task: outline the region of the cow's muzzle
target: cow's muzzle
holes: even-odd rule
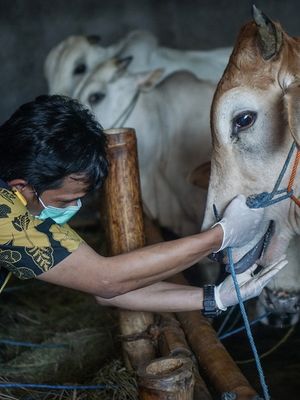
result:
[[[263,253],[266,249],[270,241],[272,235],[274,231],[274,225],[273,221],[271,221],[268,228],[266,232],[263,236],[254,247],[250,250],[239,260],[234,264],[234,268],[236,273],[238,274],[242,273],[252,266],[258,259],[260,259]],[[222,251],[217,253],[213,253],[208,256],[212,260],[221,263],[225,268],[228,273],[230,273],[230,265],[226,262],[224,263],[225,256],[225,252]]]

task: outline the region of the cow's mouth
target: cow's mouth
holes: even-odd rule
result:
[[[252,266],[258,259],[260,259],[263,253],[266,249],[274,232],[274,223],[275,222],[271,221],[268,228],[266,232],[263,236],[254,247],[247,252],[243,257],[234,264],[234,268],[236,273],[238,274],[242,273]],[[213,253],[208,256],[211,260],[218,262],[224,266],[225,266],[226,271],[230,273],[230,264],[224,263],[225,253],[226,252],[222,251],[217,253]]]

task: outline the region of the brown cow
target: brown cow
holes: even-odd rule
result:
[[[220,214],[232,198],[239,193],[248,196],[259,193],[272,191],[293,142],[300,143],[300,38],[290,37],[281,27],[279,23],[274,23],[254,7],[253,11],[254,21],[246,24],[241,30],[228,65],[216,90],[212,106],[211,119],[213,150],[211,165],[211,174],[203,229],[209,228],[214,222],[213,204],[216,205]],[[300,208],[296,203],[300,193],[300,172],[298,168],[293,187],[296,202],[288,199],[267,207],[264,225],[251,242],[241,248],[233,249],[233,256],[239,270],[247,268],[258,259],[260,265],[264,266],[273,262],[286,252],[291,238],[300,234]],[[295,280],[281,279],[286,271],[276,277],[285,292],[295,290]],[[296,150],[280,185],[280,189],[287,188]],[[270,221],[274,222],[272,228],[272,236],[266,248],[264,237],[270,225]],[[298,306],[293,296],[290,312],[295,312]],[[295,266],[291,266],[293,271],[298,267],[296,259]],[[297,275],[300,281],[300,270]],[[300,286],[297,281],[298,292]],[[298,238],[295,247],[299,242]]]

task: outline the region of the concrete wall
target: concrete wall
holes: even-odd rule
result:
[[[47,87],[43,75],[43,65],[45,57],[52,47],[71,34],[100,34],[103,39],[103,44],[106,45],[119,39],[130,30],[138,28],[147,29],[156,34],[163,45],[180,48],[201,49],[233,45],[236,36],[242,24],[251,18],[251,6],[254,1],[238,0],[0,0],[0,49],[1,71],[0,124],[20,105],[40,94],[47,93]],[[299,0],[256,0],[256,5],[270,17],[281,22],[285,29],[292,35],[300,35]]]

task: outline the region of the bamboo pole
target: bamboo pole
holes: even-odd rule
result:
[[[253,389],[225,348],[219,340],[216,333],[208,319],[202,316],[201,312],[195,311],[185,312],[175,313],[182,326],[188,341],[197,359],[202,370],[219,393],[231,392],[236,394],[236,399],[241,400],[253,400],[257,395],[256,391]],[[182,284],[188,284],[182,275],[176,275],[171,282]]]
[[[178,321],[173,313],[161,313],[161,320],[159,326],[160,333],[158,342],[160,354],[164,356],[185,357],[190,359],[193,363],[194,385],[194,400],[213,400],[206,385],[198,370],[197,361],[186,340],[185,335]]]
[[[217,335],[210,322],[197,311],[183,312],[175,314],[178,320],[179,320],[184,331],[187,339],[200,365],[202,370],[219,393],[234,392],[239,400],[249,400],[254,398],[257,394],[251,386],[225,348],[218,339]],[[168,345],[171,354],[184,347],[184,342],[181,341],[182,335],[174,335],[174,321],[173,327],[168,329],[165,336],[160,343],[162,349]],[[150,243],[161,242],[163,239],[157,226],[153,222],[146,219],[146,234]],[[206,386],[202,378],[196,376],[195,395],[195,399],[203,399],[199,396],[210,396]],[[180,284],[188,284],[182,274],[179,274],[168,280]],[[170,318],[170,315],[165,314],[165,324],[167,324],[166,318]]]
[[[179,322],[176,318],[174,313],[160,313],[159,334],[158,341],[159,351],[162,356],[177,356],[190,358],[194,365],[193,371],[195,383],[194,386],[194,400],[213,400],[206,385],[198,370],[197,361],[186,340],[185,335]],[[147,244],[152,244],[162,242],[163,240],[159,227],[145,215],[144,217],[146,240]]]
[[[138,166],[135,131],[133,129],[122,128],[118,129],[110,129],[105,131],[107,140],[107,155],[109,163],[109,175],[105,182],[104,193],[104,202],[103,206],[105,214],[104,216],[106,236],[110,255],[115,255],[136,249],[145,245],[145,238]],[[146,312],[137,312],[120,310],[119,314],[120,328],[123,339],[123,349],[125,361],[129,368],[137,369],[143,363],[152,360],[155,356],[155,348],[148,334],[148,329],[154,322],[154,317],[152,313]]]
[[[193,364],[190,359],[182,357],[163,357],[152,361],[148,364],[141,367],[138,371],[139,397],[140,400],[193,400],[194,386]]]
[[[108,157],[110,164],[110,173],[105,185],[105,203],[107,223],[105,224],[111,256],[142,247],[145,243],[139,179],[137,164],[136,141],[133,129],[113,129],[106,131],[108,142]],[[238,400],[251,400],[257,395],[218,339],[210,323],[198,312],[187,312],[177,314],[198,361],[212,383],[219,392],[235,392]],[[154,321],[153,314],[122,311],[120,315],[120,325],[122,334],[130,337],[130,341],[124,343],[123,348],[125,354],[131,365],[135,369],[155,358],[155,349],[146,333],[149,327]],[[173,282],[186,283],[183,277],[177,277]],[[163,371],[161,365],[154,375],[159,376]],[[151,397],[147,396],[141,399],[161,399],[158,397]],[[177,397],[184,400],[186,397]],[[150,369],[151,374],[154,372]]]

